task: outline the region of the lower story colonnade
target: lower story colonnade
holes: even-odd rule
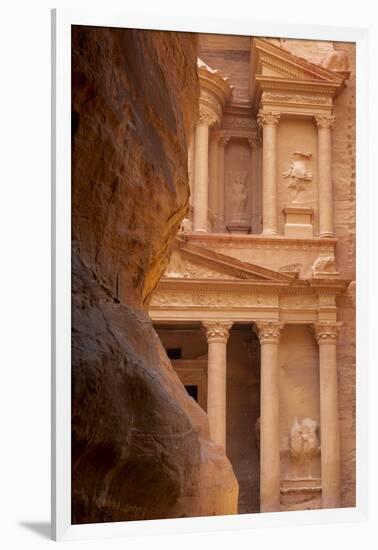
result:
[[[260,406],[259,429],[260,464],[260,512],[280,511],[281,507],[281,462],[279,364],[280,335],[286,323],[274,320],[254,321],[249,326],[258,336],[260,347]],[[326,321],[307,325],[319,346],[320,403],[321,463],[321,508],[334,508],[340,506],[340,461],[337,396],[337,374],[336,353],[337,335],[342,323]],[[225,320],[215,321],[206,320],[201,322],[203,332],[206,337],[208,348],[207,375],[207,412],[209,419],[210,433],[213,440],[226,449],[227,389],[227,344],[233,322]]]
[[[196,245],[182,241],[172,255],[170,264],[151,301],[150,315],[172,362],[188,391],[208,413],[211,438],[224,448],[234,468],[244,503],[241,509],[245,512],[256,511],[247,494],[252,485],[250,469],[258,470],[254,474],[258,480],[258,494],[254,505],[262,512],[297,509],[336,508],[340,506],[340,448],[337,361],[337,342],[342,323],[337,320],[337,295],[346,289],[348,282],[340,279],[337,272],[321,271],[319,275],[315,269],[308,280],[301,279],[291,265],[279,270],[273,270],[210,251]],[[196,333],[197,343],[193,340],[182,346],[184,331]],[[319,264],[318,251],[307,247],[306,254],[312,253],[314,265]],[[286,239],[286,248],[299,244],[295,241]],[[231,378],[233,386],[231,397],[228,385]],[[248,457],[254,452],[258,458],[254,461]],[[254,432],[254,448],[250,442]]]

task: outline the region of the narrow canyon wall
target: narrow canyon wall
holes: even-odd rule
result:
[[[232,468],[223,451],[209,439],[207,416],[187,394],[172,367],[146,313],[149,298],[166,266],[171,243],[187,210],[189,191],[187,176],[187,147],[197,113],[199,88],[196,70],[197,44],[195,34],[82,27],[73,27],[72,38],[72,335],[72,522],[80,523],[180,517],[237,513],[238,486]]]

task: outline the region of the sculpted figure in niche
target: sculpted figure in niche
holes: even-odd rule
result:
[[[313,154],[310,153],[293,152],[291,159],[291,163],[289,169],[281,174],[289,180],[288,187],[296,191],[295,192],[294,203],[298,197],[300,191],[303,191],[306,187],[306,182],[312,181],[312,171],[307,168],[307,163],[311,158]]]
[[[310,460],[318,454],[320,450],[320,448],[316,431],[318,427],[318,422],[308,417],[304,418],[301,423],[296,416],[290,431],[289,446],[292,459],[301,462],[306,462]]]
[[[246,171],[234,171],[229,173],[229,179],[231,183],[232,193],[232,209],[233,217],[239,217],[243,215],[247,209],[248,199],[247,182],[246,184],[247,176]]]

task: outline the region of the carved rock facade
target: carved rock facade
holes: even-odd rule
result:
[[[212,106],[218,117],[203,139],[202,128],[193,133],[189,154],[191,201],[189,216],[193,226],[177,238],[170,265],[151,300],[150,314],[165,348],[173,357],[177,373],[195,373],[184,378],[187,390],[191,392],[200,378],[201,403],[207,411],[209,394],[219,411],[209,424],[215,435],[227,432],[223,445],[239,480],[239,512],[309,509],[322,507],[355,506],[354,378],[355,374],[354,289],[355,268],[354,139],[354,47],[350,44],[325,43],[226,36],[201,35],[199,54],[206,85],[202,81],[200,105]],[[226,323],[227,331],[219,342],[212,342],[212,333],[202,327],[213,327]],[[214,104],[215,78],[221,78],[230,91],[219,96],[217,109]],[[323,458],[335,455],[335,469]],[[223,365],[214,379],[214,364]],[[325,385],[333,391],[324,393]]]

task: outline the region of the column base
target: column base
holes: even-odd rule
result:
[[[320,238],[334,238],[334,233],[332,232],[321,232],[319,235]]]
[[[251,233],[251,226],[247,224],[241,223],[231,223],[227,225],[227,228],[228,232],[236,234],[247,234]]]
[[[262,235],[268,235],[266,236],[275,235],[279,235],[278,231],[276,231],[268,229],[264,230],[263,228]]]

